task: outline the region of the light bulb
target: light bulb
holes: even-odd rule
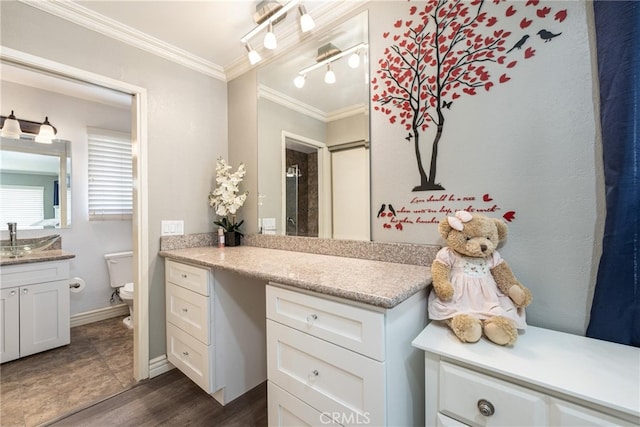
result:
[[[360,56],[358,52],[355,52],[349,57],[348,62],[349,67],[353,68],[354,69],[359,67],[360,63]]]
[[[327,71],[324,78],[325,83],[330,84],[332,84],[336,82],[336,78],[335,74],[332,69],[332,65],[330,62],[327,67]]]
[[[294,80],[294,85],[298,88],[303,88],[305,84],[306,80],[306,75],[298,75]]]
[[[40,127],[39,133],[35,138],[35,142],[42,143],[51,144],[55,135],[54,129],[49,122],[46,116],[45,120]]]
[[[264,40],[264,47],[272,50],[277,48],[277,40],[275,35],[273,32],[273,28],[272,23],[269,23],[268,31],[265,35]]]
[[[257,53],[259,52],[255,51],[248,43],[244,45],[248,53],[248,58],[251,65],[255,65],[257,63],[263,58]]]
[[[300,22],[301,30],[303,33],[307,32],[311,30],[315,27],[315,23],[312,17],[307,13],[305,8],[303,5],[299,5],[298,9],[300,14]]]
[[[11,111],[11,114],[6,118],[2,129],[1,136],[4,137],[14,139],[19,139],[22,132],[19,122],[16,118],[13,111]]]

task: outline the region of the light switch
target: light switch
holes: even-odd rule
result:
[[[184,235],[184,220],[161,220],[161,236],[174,235]]]

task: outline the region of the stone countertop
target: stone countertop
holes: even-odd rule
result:
[[[159,251],[159,256],[200,266],[218,268],[261,279],[350,300],[383,308],[392,308],[411,296],[427,287],[431,282],[430,267],[370,260],[246,246],[218,248],[211,246]]]
[[[59,249],[53,249],[51,250],[45,250],[18,257],[0,257],[0,266],[5,266],[40,262],[53,261],[75,258],[75,254]]]

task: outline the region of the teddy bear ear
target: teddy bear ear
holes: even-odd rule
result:
[[[440,221],[438,228],[438,230],[440,234],[445,240],[447,239],[449,234],[453,228],[450,226],[447,216]]]
[[[504,241],[506,238],[508,234],[508,227],[505,222],[501,219],[497,218],[493,218],[493,220],[497,228],[499,241]]]

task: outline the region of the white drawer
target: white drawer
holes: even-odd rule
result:
[[[386,425],[384,364],[345,349],[268,319],[267,324],[267,355],[268,379],[281,387],[322,413],[339,413],[347,421],[344,425],[357,424],[364,419],[368,420],[370,425]]]
[[[464,423],[483,426],[514,425],[541,426],[547,423],[547,409],[544,395],[513,384],[444,362],[440,363],[440,384],[438,410],[444,414]],[[480,414],[479,402],[483,400],[489,402],[494,408],[494,415],[487,416]]]
[[[203,295],[208,296],[210,292],[209,279],[210,275],[208,269],[189,265],[177,262],[167,259],[165,270],[166,280],[183,287]]]
[[[370,310],[327,299],[268,285],[266,290],[267,312],[267,318],[271,319],[299,330],[380,361],[385,361],[385,336],[384,313]]]
[[[341,426],[333,422],[332,417],[336,418],[333,414],[321,413],[271,382],[270,380],[267,385],[268,403],[268,425],[272,427],[285,427],[324,426]]]
[[[636,426],[639,424],[622,420],[622,419],[598,412],[588,408],[564,401],[559,399],[551,398],[550,405],[550,416],[549,425],[554,426],[591,426],[598,427],[621,426]]]
[[[213,370],[213,357],[212,346],[207,346],[193,337],[170,323],[167,323],[167,356],[169,361],[192,380],[208,393],[214,392]]]
[[[172,323],[176,326],[193,336],[206,345],[211,344],[210,333],[211,327],[210,322],[212,318],[209,311],[211,306],[209,303],[211,297],[207,297],[171,283],[167,283],[166,290],[166,313],[167,321]]]
[[[0,270],[0,288],[4,289],[11,287],[33,284],[50,282],[69,279],[69,260],[54,261],[30,263],[13,265],[2,266]]]

